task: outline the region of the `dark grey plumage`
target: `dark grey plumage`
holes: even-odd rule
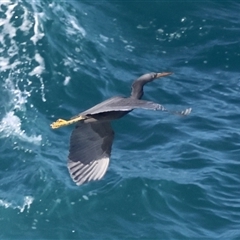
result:
[[[97,122],[88,123],[78,122],[75,128],[72,133],[70,141],[70,147],[68,159],[68,168],[71,176],[74,181],[79,185],[92,180],[96,180],[101,179],[104,175],[108,167],[111,150],[114,134],[113,130],[111,128],[111,122],[106,122]]]
[[[68,160],[68,168],[71,176],[78,186],[79,185],[92,181],[101,179],[106,172],[110,161],[111,148],[113,143],[114,133],[111,127],[111,121],[122,117],[133,110],[133,109],[140,108],[151,110],[169,111],[159,104],[150,101],[140,100],[143,95],[143,86],[147,83],[161,77],[167,76],[172,73],[148,73],[143,75],[133,82],[131,96],[127,98],[123,97],[114,97],[106,100],[87,110],[72,118],[71,120],[67,121],[61,119],[51,125],[53,129],[76,122],[77,122],[76,126],[72,133],[70,141],[70,146]],[[187,109],[180,112],[171,112],[180,115],[188,115],[191,111],[191,109]]]

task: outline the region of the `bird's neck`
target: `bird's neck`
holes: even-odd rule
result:
[[[143,80],[142,80],[138,80],[136,81],[132,84],[132,88],[131,95],[130,97],[136,99],[141,99],[144,93],[143,90],[144,85],[148,82]]]

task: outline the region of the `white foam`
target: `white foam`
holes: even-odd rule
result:
[[[69,84],[71,78],[72,77],[69,76],[65,77],[65,79],[63,83],[64,86],[65,84],[65,86]]]
[[[0,36],[0,41],[2,44],[2,48],[0,47],[1,56],[0,57],[0,71],[3,72],[9,71],[9,77],[4,79],[5,85],[10,94],[9,95],[13,97],[12,105],[17,105],[12,108],[15,109],[22,107],[27,101],[27,97],[31,95],[31,90],[19,90],[18,83],[21,82],[26,81],[24,89],[32,83],[29,79],[25,77],[31,63],[35,60],[39,65],[29,72],[30,76],[36,75],[40,79],[42,100],[46,101],[44,93],[44,86],[42,78],[40,76],[45,69],[45,65],[44,60],[39,53],[36,53],[34,59],[30,58],[27,54],[27,52],[23,50],[26,54],[19,54],[19,47],[23,48],[16,42],[14,38],[16,35],[18,29],[25,32],[25,34],[33,27],[33,23],[30,20],[33,14],[35,20],[34,27],[34,36],[30,39],[36,44],[39,39],[43,37],[43,35],[40,30],[42,29],[39,19],[44,14],[38,13],[33,5],[34,13],[31,12],[25,7],[18,2],[13,4],[9,1],[5,1],[0,5],[5,5],[7,10],[4,13],[4,18],[0,18],[0,26],[2,26],[2,30]],[[22,23],[19,27],[15,27],[11,21],[15,12],[15,8],[22,8],[24,14],[14,17],[22,18]],[[11,60],[14,56],[18,56],[16,60],[12,61]],[[9,86],[9,82],[11,82],[11,86]],[[21,71],[22,68],[25,71]],[[27,43],[22,43],[23,45]],[[1,13],[1,7],[0,10]]]
[[[20,64],[20,62],[16,60],[16,61],[11,64],[9,63],[9,59],[2,57],[0,57],[0,71],[4,72],[5,71],[10,69],[14,69],[16,66]]]
[[[79,35],[79,33],[84,37],[87,35],[86,30],[81,26],[80,25],[76,17],[73,16],[73,15],[66,11],[66,9],[62,8],[60,5],[53,2],[49,4],[49,7],[52,8],[52,12],[58,16],[60,20],[65,26],[66,28],[65,27],[66,32],[70,35]],[[87,15],[87,13],[83,13],[86,15]]]
[[[39,77],[40,82],[41,84],[41,88],[40,86],[41,91],[42,101],[45,102],[46,100],[44,91],[45,87],[43,81],[43,79],[39,76],[44,72],[45,68],[45,64],[44,60],[39,53],[36,53],[35,56],[35,60],[39,65],[34,68],[29,74],[30,76],[37,75],[35,76]]]
[[[0,70],[3,71],[4,71],[9,68],[9,59],[8,59],[1,57],[0,58]]]
[[[43,101],[46,101],[44,93],[44,84],[41,75],[45,69],[45,65],[43,57],[36,51],[34,58],[30,56],[24,47],[28,45],[29,41],[20,43],[16,41],[15,37],[19,30],[24,32],[25,36],[29,36],[29,40],[31,39],[34,44],[45,35],[42,32],[41,18],[43,17],[43,13],[38,13],[36,8],[33,5],[33,11],[31,11],[26,7],[22,5],[20,1],[16,1],[14,4],[10,1],[4,1],[6,0],[0,2],[0,13],[5,12],[1,14],[0,21],[1,32],[0,37],[0,71],[4,73],[0,79],[3,83],[2,85],[4,97],[5,98],[4,107],[6,112],[5,115],[1,114],[0,125],[0,137],[16,137],[21,140],[26,142],[30,142],[34,144],[40,144],[42,139],[41,135],[36,136],[25,132],[23,129],[21,120],[19,116],[24,115],[26,121],[26,115],[21,113],[26,112],[26,105],[31,94],[35,90],[31,86],[33,78],[29,78],[29,76],[36,76],[40,81],[40,91]],[[21,18],[22,22],[21,26],[14,26],[13,16],[15,18]],[[34,62],[37,62],[37,67],[36,64],[33,69],[30,68]],[[20,9],[21,14],[16,15],[15,11],[19,10]],[[33,31],[34,35],[31,37]]]
[[[29,11],[23,6],[24,11],[23,18],[23,22],[21,26],[19,27],[21,31],[26,32],[27,32],[31,29],[33,24],[32,22],[28,20],[29,15]]]
[[[1,132],[0,138],[8,138],[11,136],[17,137],[18,138],[23,141],[31,143],[38,145],[40,144],[42,140],[42,136],[41,135],[35,136],[36,135],[28,136],[23,129],[22,131],[21,128],[21,122],[20,118],[15,115],[14,114],[13,110],[12,112],[8,112],[5,117],[1,120],[0,125],[0,134]]]
[[[87,201],[88,200],[90,199],[85,195],[81,196],[83,197],[83,199]]]
[[[185,22],[187,19],[188,18],[184,17],[181,19],[181,22]]]
[[[6,46],[4,40],[5,42],[5,37],[7,34],[9,38],[12,38],[15,36],[16,36],[16,30],[17,30],[10,22],[11,19],[13,14],[14,14],[14,7],[18,4],[9,4],[9,2],[5,2],[1,4],[3,4],[7,5],[7,10],[5,13],[6,18],[0,18],[0,26],[3,26],[0,36],[0,42],[3,46],[3,48],[1,50],[2,53],[5,51],[6,51]],[[7,60],[3,57],[0,58],[0,70],[3,71],[10,69],[9,58],[9,56],[8,56]],[[7,54],[9,55],[12,56],[12,46],[15,46],[14,42],[10,39],[11,43],[10,52],[8,48],[7,48],[9,53]],[[1,13],[1,9],[0,7],[0,11]]]
[[[109,38],[101,34],[99,35],[102,40],[102,41],[107,42],[109,41]]]
[[[73,29],[68,28],[68,32],[71,34],[75,34],[79,32],[80,32],[83,37],[87,36],[86,35],[86,32],[84,28],[83,28],[78,24],[76,19],[75,18],[71,16],[70,21],[69,21],[74,30],[78,30],[76,31],[71,30]]]
[[[34,28],[34,34],[30,39],[34,44],[35,46],[37,42],[44,37],[44,33],[42,31],[41,33],[42,26],[39,20],[39,16],[41,16],[41,14],[40,13],[36,13],[35,11],[34,16],[35,21]]]
[[[35,59],[36,61],[39,65],[32,70],[29,74],[30,76],[37,75],[41,75],[45,69],[45,65],[44,60],[39,53],[36,53],[35,55]]]
[[[17,30],[10,22],[10,20],[12,16],[14,13],[14,9],[17,5],[17,3],[11,5],[10,2],[4,2],[5,6],[6,4],[8,5],[7,10],[5,13],[6,17],[5,19],[0,18],[0,26],[3,26],[3,28],[1,32],[0,42],[3,43],[5,33],[6,34],[8,34],[10,38],[12,38],[16,36],[16,30]]]
[[[10,208],[9,207],[14,209],[18,209],[21,211],[19,212],[24,212],[24,211],[26,207],[28,211],[30,209],[30,205],[31,205],[34,199],[33,197],[29,196],[25,196],[24,199],[23,205],[21,206],[16,206],[13,204],[4,200],[0,199],[0,206],[2,206],[6,208]]]
[[[31,94],[31,93],[25,90],[26,91],[21,91],[13,82],[11,78],[10,77],[6,79],[4,84],[3,87],[8,90],[9,96],[11,99],[11,101],[10,101],[6,104],[8,108],[9,108],[12,110],[18,110],[25,111],[25,104],[27,103],[27,99]]]
[[[134,46],[130,45],[126,45],[124,48],[130,52],[131,52],[136,48]]]
[[[71,66],[71,67],[76,65],[74,60],[72,59],[73,58],[67,57],[63,59],[64,65],[65,66]]]

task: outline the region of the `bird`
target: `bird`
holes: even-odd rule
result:
[[[144,85],[156,79],[171,75],[173,72],[164,72],[158,73],[153,72],[149,73],[146,73],[135,80],[132,85],[131,95],[128,97],[116,96],[108,99],[73,117],[69,120],[59,119],[50,125],[52,129],[54,129],[76,123],[75,127],[71,133],[68,160],[67,164],[70,175],[72,179],[77,185],[81,185],[93,181],[102,179],[108,168],[110,162],[110,158],[113,140],[114,140],[114,132],[111,126],[111,121],[118,119],[135,109],[142,109],[163,111],[184,116],[189,115],[192,109],[188,108],[182,111],[171,112],[159,104],[151,101],[141,100],[144,93],[143,90]]]

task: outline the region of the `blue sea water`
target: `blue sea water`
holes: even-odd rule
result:
[[[240,4],[238,0],[176,1],[90,1],[52,1],[0,0],[0,179],[0,239],[240,239],[240,92]],[[161,112],[138,110],[113,123],[115,134],[110,167],[102,180],[78,187],[71,181],[66,165],[70,136],[73,126],[55,130],[50,129],[50,124],[58,118],[68,118],[110,97],[117,95],[129,95],[132,81],[140,75],[154,71],[171,71],[175,74],[145,86],[145,99],[160,103],[172,110],[180,110],[190,107],[194,110],[188,117],[180,117]]]

